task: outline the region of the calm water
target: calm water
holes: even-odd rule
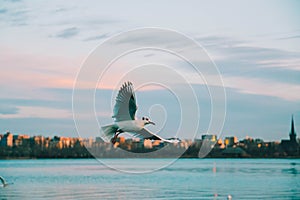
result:
[[[151,173],[131,174],[112,170],[104,165],[93,159],[81,159],[52,160],[0,160],[0,175],[6,178],[7,182],[12,182],[14,183],[6,187],[0,187],[0,199],[120,199],[227,199],[227,195],[231,195],[233,199],[300,199],[300,159],[284,159],[182,159],[165,168]],[[152,163],[165,163],[168,159],[106,159],[107,162],[115,163],[122,165],[123,169],[138,170],[149,167]]]

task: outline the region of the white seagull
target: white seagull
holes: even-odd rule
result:
[[[3,177],[0,176],[0,180],[2,184],[3,187],[6,187],[8,184]]]
[[[143,117],[140,119],[136,119],[135,114],[137,110],[136,100],[134,92],[133,85],[131,82],[125,82],[120,89],[116,98],[116,103],[113,110],[113,114],[112,118],[114,118],[115,123],[113,124],[101,127],[103,131],[105,136],[110,137],[113,144],[116,142],[117,138],[121,133],[126,132],[131,134],[134,136],[139,136],[145,138],[143,139],[148,139],[159,140],[170,143],[175,143],[179,140],[173,140],[165,139],[153,133],[146,129],[145,130],[145,125],[151,124],[154,125],[156,124],[147,117]]]

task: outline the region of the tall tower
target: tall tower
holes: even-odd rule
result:
[[[296,142],[296,134],[294,126],[294,121],[293,116],[292,114],[291,127],[290,136],[289,134],[290,138],[290,141]]]

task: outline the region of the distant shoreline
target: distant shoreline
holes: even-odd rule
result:
[[[129,158],[178,158],[178,157],[186,159],[202,157],[209,158],[244,158],[261,159],[280,158],[278,159],[300,158],[300,139],[297,138],[292,124],[290,140],[283,140],[280,142],[265,142],[260,139],[255,139],[248,137],[240,141],[234,136],[230,137],[226,137],[224,141],[219,138],[215,135],[202,135],[201,139],[189,140],[180,140],[176,143],[167,143],[160,140],[146,139],[138,139],[118,137],[114,144],[104,141],[100,137],[92,138],[74,138],[54,136],[53,138],[41,136],[30,137],[29,135],[15,135],[9,132],[3,135],[0,134],[0,160],[7,160],[52,159],[66,159],[103,158],[116,158],[120,159]]]

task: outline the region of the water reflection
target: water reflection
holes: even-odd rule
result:
[[[299,171],[295,168],[290,168],[286,169],[282,169],[282,173],[290,174],[295,175],[299,174]]]
[[[230,195],[235,199],[271,199],[275,198],[286,199],[296,199],[300,196],[299,183],[300,160],[280,160],[274,159],[268,160],[242,159],[244,160],[221,159],[182,159],[170,166],[156,172],[144,174],[127,174],[111,170],[91,159],[75,160],[45,160],[23,161],[0,161],[0,175],[5,176],[7,180],[15,183],[5,188],[0,188],[0,195],[1,199],[114,199],[139,199],[143,198],[150,199],[190,199],[225,199]],[[132,169],[144,166],[136,166],[135,159],[129,159],[128,162],[122,161],[125,167]],[[161,160],[152,159],[150,160],[145,160],[144,165],[154,162],[161,162]]]

